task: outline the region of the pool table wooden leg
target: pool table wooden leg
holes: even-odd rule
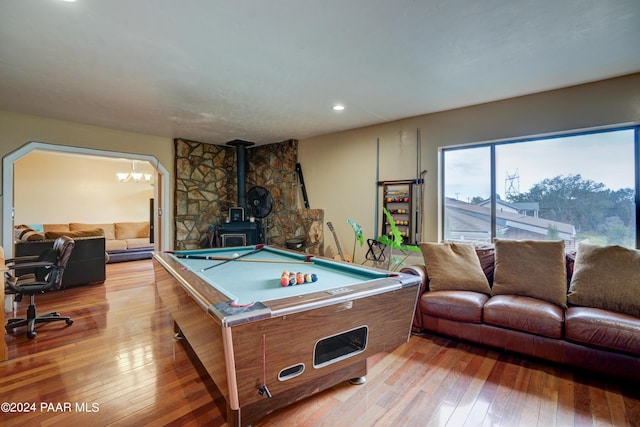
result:
[[[184,335],[183,335],[182,331],[176,321],[174,319],[174,338],[178,340],[180,340],[184,339]]]
[[[350,384],[355,385],[361,385],[365,383],[366,382],[366,378],[365,376],[361,376],[359,377],[350,379],[349,382]]]

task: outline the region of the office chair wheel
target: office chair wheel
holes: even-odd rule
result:
[[[34,331],[31,331],[27,332],[27,337],[30,339],[34,339],[37,335],[38,334]]]
[[[73,320],[71,319],[67,319],[66,322],[67,325],[71,325],[73,324]]]

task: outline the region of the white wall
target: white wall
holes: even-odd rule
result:
[[[40,151],[34,151],[14,163],[14,224],[67,223],[71,222],[92,223],[107,223],[129,221],[149,221],[149,199],[154,197],[153,183],[130,181],[122,184],[116,177],[116,172],[129,172],[131,168],[131,161],[124,159],[113,159],[83,155],[63,154]],[[154,174],[154,168],[147,162],[136,161],[136,171]]]
[[[325,209],[325,218],[333,223],[343,247],[352,247],[353,232],[346,222],[348,218],[355,219],[363,228],[365,238],[372,238],[374,233],[375,203],[375,153],[376,139],[380,138],[380,180],[412,179],[416,177],[416,130],[420,130],[420,169],[428,170],[425,180],[423,241],[435,241],[439,240],[438,183],[438,149],[442,147],[614,125],[640,123],[640,73],[573,87],[406,119],[348,131],[301,140],[299,144],[299,158],[303,171],[311,207]],[[325,253],[336,253],[332,240],[329,236],[325,241],[325,246],[331,246]],[[364,260],[365,249],[360,249],[355,260]]]
[[[162,239],[155,240],[162,249],[171,249],[173,244],[173,208],[173,194],[174,146],[172,138],[140,134],[99,127],[0,110],[0,155],[3,159],[3,190],[7,185],[14,184],[7,177],[4,168],[4,160],[14,157],[34,142],[66,148],[58,151],[73,152],[104,152],[129,154],[135,157],[158,162],[157,168],[164,171],[165,177],[157,187],[157,194],[165,195],[165,200],[157,200],[164,214],[162,222],[167,224],[162,229]],[[2,193],[0,197],[0,218],[3,225],[0,237],[6,248],[10,246],[14,235],[11,231],[11,211],[14,195],[12,190],[11,194]]]

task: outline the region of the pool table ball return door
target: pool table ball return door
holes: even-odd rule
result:
[[[420,277],[398,274],[328,291],[312,292],[314,284],[308,284],[309,294],[258,303],[250,310],[232,315],[223,308],[228,298],[192,271],[187,270],[173,255],[156,252],[153,257],[158,292],[177,325],[226,400],[228,425],[250,425],[268,413],[344,381],[364,378],[367,372],[367,358],[379,352],[390,351],[408,341],[420,281]],[[340,269],[361,268],[330,260],[321,261]]]

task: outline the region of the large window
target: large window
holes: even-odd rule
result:
[[[501,142],[443,149],[441,163],[443,238],[447,240],[488,241],[495,237],[513,239],[564,240],[568,248],[573,248],[579,240],[599,244],[617,244],[629,247],[638,247],[640,239],[638,191],[640,186],[640,126],[627,128],[533,139]]]

